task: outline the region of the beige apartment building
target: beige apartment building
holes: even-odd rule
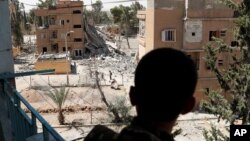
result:
[[[77,58],[82,57],[85,50],[84,45],[84,33],[83,28],[84,24],[83,19],[83,2],[81,1],[62,0],[58,0],[55,5],[47,8],[40,8],[35,11],[35,13],[38,19],[38,25],[36,29],[37,43],[37,51],[40,55],[40,53],[62,53],[69,52],[73,58]]]
[[[198,84],[196,90],[195,95],[197,99],[197,105],[202,99],[206,99],[203,90],[207,88],[218,89],[219,87],[218,82],[214,74],[211,72],[204,59],[205,54],[203,48],[208,42],[213,42],[213,36],[223,39],[228,45],[235,46],[236,44],[232,30],[237,12],[234,11],[215,0],[147,0],[147,10],[143,11],[139,11],[137,16],[139,19],[139,32],[138,36],[139,44],[139,59],[146,53],[153,49],[165,47],[173,48],[181,50],[187,53],[196,63],[199,76]],[[217,57],[218,59],[217,65],[221,68],[227,69],[230,59],[229,55],[224,54]]]

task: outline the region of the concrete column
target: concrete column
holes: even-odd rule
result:
[[[13,73],[14,71],[14,66],[12,54],[12,50],[11,35],[11,34],[10,15],[9,10],[8,0],[1,0],[0,3],[0,26],[1,24],[0,29],[0,73],[9,72]]]
[[[10,17],[8,0],[0,0],[0,47],[0,74],[3,73],[14,73],[14,64],[12,54],[11,34]],[[2,86],[0,82],[0,120],[2,127],[1,127],[3,131],[4,141],[12,141],[13,139],[11,125],[11,123],[8,117],[7,106],[5,97],[3,95]]]

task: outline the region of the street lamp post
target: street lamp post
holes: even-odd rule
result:
[[[74,31],[69,31],[65,33],[65,45],[66,55],[68,56],[69,53],[68,52],[67,39],[67,35],[71,33],[74,33]]]
[[[74,32],[75,31],[69,31],[65,33],[65,47],[66,55],[66,59],[68,59],[68,53],[69,55],[68,51],[67,40],[67,35]],[[67,72],[67,86],[69,86],[69,78],[68,73],[70,72]]]

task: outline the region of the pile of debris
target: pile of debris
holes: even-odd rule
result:
[[[84,28],[85,34],[85,38],[87,42],[85,45],[86,49],[90,52],[90,55],[108,54],[110,53],[104,39],[99,35],[95,27],[89,24],[88,23],[86,19],[85,21]]]

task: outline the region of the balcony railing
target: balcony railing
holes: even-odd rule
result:
[[[64,139],[54,130],[38,112],[22,97],[20,93],[16,91],[16,90],[10,83],[7,79],[2,79],[3,93],[4,99],[6,100],[7,104],[8,111],[8,115],[11,121],[12,131],[13,129],[14,135],[14,140],[17,141],[24,141],[29,137],[37,134],[37,121],[41,122],[42,127],[43,141],[48,141],[52,139],[56,140],[57,141],[64,141]],[[21,107],[21,105],[24,106],[30,111],[31,115],[29,116]]]

